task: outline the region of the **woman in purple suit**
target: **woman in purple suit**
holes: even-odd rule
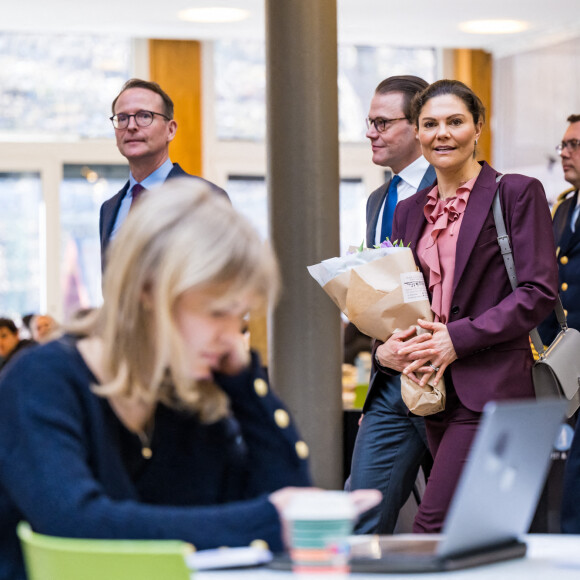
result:
[[[435,185],[398,204],[394,218],[393,237],[410,246],[424,275],[432,303],[434,322],[419,321],[419,325],[428,332],[417,337],[414,328],[396,333],[376,350],[375,361],[384,373],[402,372],[423,386],[432,376],[436,382],[445,377],[447,398],[445,411],[426,417],[427,434],[434,464],[414,525],[415,532],[439,532],[477,429],[484,405],[491,400],[534,397],[531,370],[533,360],[527,334],[552,310],[557,294],[557,268],[549,208],[542,185],[535,179],[521,175],[505,175],[499,184],[500,201],[513,251],[518,287],[513,292],[500,251],[492,211],[492,202],[497,188],[496,177],[500,174],[487,164],[476,160],[476,148],[485,118],[485,109],[475,93],[460,81],[441,80],[432,84],[416,97],[413,110],[417,133],[425,158],[436,168],[437,180]],[[424,373],[420,380],[415,373]]]

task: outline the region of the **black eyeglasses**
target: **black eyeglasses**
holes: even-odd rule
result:
[[[391,119],[387,118],[377,118],[373,119],[369,117],[365,119],[367,129],[370,129],[374,124],[375,129],[380,133],[384,132],[388,128],[397,121],[406,119],[406,117],[394,118]]]
[[[151,111],[141,110],[134,114],[121,113],[114,115],[110,118],[115,129],[124,129],[128,127],[131,117],[135,118],[135,122],[138,127],[146,127],[152,124],[155,115],[161,116],[167,120],[171,119],[163,114]]]
[[[576,139],[572,139],[567,141],[563,141],[555,148],[559,155],[564,149],[568,148],[571,153],[576,151],[580,145],[580,140]]]

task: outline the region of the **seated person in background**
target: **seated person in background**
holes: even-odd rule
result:
[[[51,335],[57,330],[59,325],[53,317],[47,314],[43,315],[39,314],[32,317],[30,324],[30,328],[32,339],[36,342],[40,343],[45,342],[50,339]]]
[[[245,219],[222,197],[214,195],[209,187],[194,181],[174,180],[162,186],[164,195],[145,195],[111,245],[105,277],[103,307],[77,319],[60,338],[31,349],[8,369],[0,384],[0,579],[24,579],[24,572],[15,529],[19,520],[27,520],[36,532],[66,537],[152,539],[182,539],[199,549],[248,545],[255,540],[263,540],[276,552],[283,547],[279,511],[299,490],[285,487],[310,485],[306,447],[279,399],[271,391],[257,355],[245,349],[241,332],[246,313],[265,299],[272,299],[278,285],[275,258]]]
[[[8,362],[25,348],[34,343],[27,339],[20,339],[18,329],[14,321],[8,318],[0,318],[0,374]]]

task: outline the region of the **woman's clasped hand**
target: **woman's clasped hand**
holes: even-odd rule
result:
[[[381,365],[403,373],[419,385],[424,386],[432,377],[435,385],[442,377],[446,368],[458,358],[445,324],[418,319],[416,326],[412,326],[403,331],[397,331],[384,343],[377,348],[376,356]]]

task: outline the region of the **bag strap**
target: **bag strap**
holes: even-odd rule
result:
[[[510,282],[513,290],[516,290],[518,284],[510,241],[506,229],[500,202],[499,191],[499,185],[503,175],[500,174],[496,179],[497,187],[492,206],[495,224],[498,235],[498,242]],[[566,316],[559,294],[554,310],[559,324],[562,330],[567,330],[567,321]],[[536,327],[530,333],[530,337],[537,352],[541,356],[544,351],[544,345]]]

